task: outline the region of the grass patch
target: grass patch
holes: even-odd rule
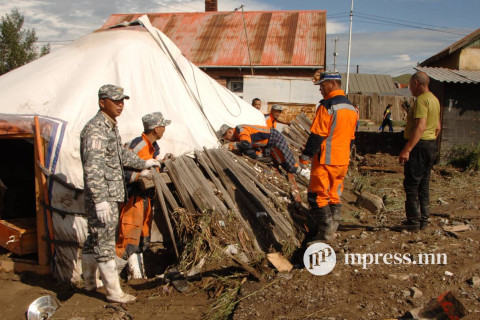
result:
[[[467,170],[480,171],[480,143],[476,146],[456,146],[451,148],[448,152],[446,156],[448,160],[447,163],[455,167]]]

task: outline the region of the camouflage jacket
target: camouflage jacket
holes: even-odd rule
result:
[[[84,173],[84,179],[85,201],[96,204],[105,201],[120,202],[124,202],[126,198],[123,167],[130,167],[136,169],[141,169],[145,168],[145,160],[140,159],[134,152],[122,147],[121,139],[118,130],[118,126],[113,126],[100,110],[85,126],[82,131],[80,139],[81,145],[81,157]]]

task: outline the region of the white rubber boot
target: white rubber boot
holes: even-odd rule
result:
[[[123,292],[120,286],[120,282],[118,274],[115,267],[115,260],[112,259],[107,262],[99,262],[98,265],[103,282],[106,289],[106,297],[107,301],[111,302],[122,303],[130,303],[135,301],[136,297],[129,294]]]
[[[82,254],[81,258],[82,270],[82,276],[84,280],[84,290],[89,291],[94,291],[99,288],[103,286],[102,280],[101,282],[99,271],[97,267],[97,263],[95,259],[95,254]]]
[[[129,278],[132,279],[146,279],[144,267],[143,254],[141,253],[133,253],[128,259],[128,270]]]

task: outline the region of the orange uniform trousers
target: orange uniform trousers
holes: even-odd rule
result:
[[[341,196],[344,188],[343,182],[348,170],[348,165],[328,165],[316,163],[314,162],[311,174],[308,196],[308,201],[312,209],[319,208],[332,204],[337,204],[341,203]]]
[[[116,248],[116,252],[117,256],[126,259],[132,254],[144,251],[149,242],[151,226],[153,221],[151,201],[149,197],[141,195],[137,185],[131,196],[130,194],[128,201],[121,206],[120,211]],[[157,143],[151,144],[144,133],[142,136],[132,140],[128,147],[135,152],[141,158],[145,160],[154,158],[158,153],[158,147]],[[135,184],[139,176],[140,172],[125,172],[131,184]]]

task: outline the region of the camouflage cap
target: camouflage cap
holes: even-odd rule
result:
[[[223,124],[220,128],[216,133],[218,139],[222,139],[228,129],[232,128],[226,124]]]
[[[277,104],[274,104],[271,109],[271,110],[282,111],[286,108],[285,107],[281,105]]]
[[[172,120],[168,120],[164,119],[163,114],[160,112],[155,112],[143,116],[142,119],[143,124],[145,132],[146,131],[148,131],[160,126],[166,126],[170,124]]]
[[[314,85],[318,85],[323,82],[325,81],[332,80],[337,80],[341,81],[341,76],[339,72],[333,71],[325,71],[320,74],[320,76],[319,80],[315,81],[314,84]]]
[[[103,99],[108,98],[112,100],[130,99],[129,98],[129,96],[125,95],[124,94],[124,89],[121,87],[109,84],[100,87],[98,94],[99,99]]]

